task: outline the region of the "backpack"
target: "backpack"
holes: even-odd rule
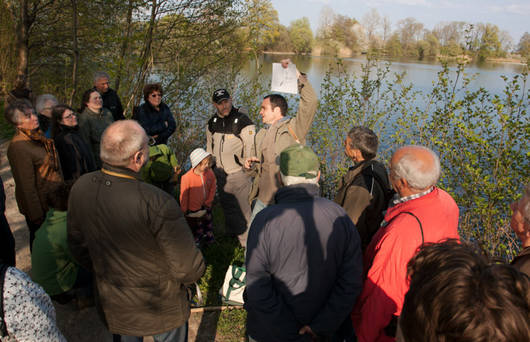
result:
[[[155,182],[160,183],[169,181],[174,173],[174,168],[176,166],[176,159],[167,145],[161,144],[159,145],[149,146],[149,160],[143,168],[142,173],[144,180],[150,183]]]

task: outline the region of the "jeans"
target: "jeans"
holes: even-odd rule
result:
[[[268,206],[260,200],[258,199],[256,199],[254,203],[254,205],[249,222],[249,227],[250,227],[256,215],[262,210]]]
[[[188,323],[169,331],[159,334],[153,336],[154,342],[187,342],[188,338]],[[113,342],[142,342],[144,337],[132,336],[118,335],[114,334],[113,337]]]

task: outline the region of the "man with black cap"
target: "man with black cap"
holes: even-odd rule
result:
[[[233,235],[237,235],[241,245],[246,247],[247,225],[251,212],[248,196],[251,188],[251,178],[243,169],[244,160],[253,155],[254,146],[255,128],[254,124],[242,110],[233,106],[231,97],[226,89],[219,89],[213,92],[212,99],[216,112],[208,122],[206,131],[207,143],[206,150],[214,156],[216,161],[213,170],[216,176],[217,184],[222,207],[224,211],[226,232]]]

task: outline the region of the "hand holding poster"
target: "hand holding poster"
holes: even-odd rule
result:
[[[294,94],[298,94],[298,89],[297,78],[298,80],[296,65],[291,63],[287,63],[272,63],[272,70],[271,91],[276,92],[280,92]],[[282,64],[287,65],[287,67],[283,67]]]

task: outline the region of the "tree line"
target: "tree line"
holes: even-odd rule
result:
[[[320,55],[333,55],[350,56],[363,53],[375,53],[392,57],[407,56],[420,58],[441,56],[455,57],[465,55],[483,61],[489,58],[506,58],[512,53],[517,53],[524,57],[530,56],[530,35],[526,32],[516,46],[508,31],[501,30],[497,25],[486,23],[479,23],[473,24],[460,21],[442,22],[438,24],[431,30],[427,29],[424,24],[411,17],[399,21],[393,25],[388,17],[382,17],[374,8],[366,14],[359,20],[340,14],[334,13],[332,9],[325,6],[321,13],[319,25],[315,36],[311,30],[309,20],[305,18],[295,20],[287,27],[277,24],[272,35],[273,39],[264,43],[263,50],[290,51],[297,53],[314,53]]]

